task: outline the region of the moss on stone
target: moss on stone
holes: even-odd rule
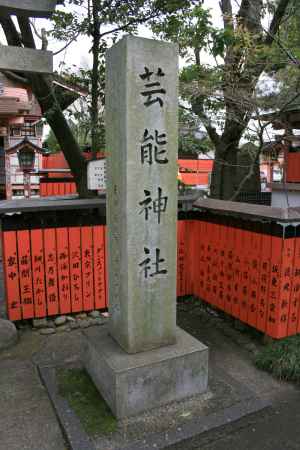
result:
[[[59,390],[60,395],[64,397],[68,402],[70,406],[81,421],[83,427],[88,434],[93,435],[109,434],[117,430],[117,422],[115,418],[93,383],[86,371],[82,369],[63,369],[61,368],[57,370],[57,374]]]

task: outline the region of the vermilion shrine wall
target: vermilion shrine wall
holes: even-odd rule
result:
[[[207,213],[181,213],[178,228],[177,296],[195,295],[208,303],[274,338],[280,338],[300,332],[300,224],[282,226],[277,223],[265,223]],[[105,263],[106,251],[106,229],[105,220],[96,214],[80,213],[76,219],[69,212],[55,217],[35,220],[29,218],[20,227],[20,219],[9,218],[3,219],[3,257],[8,317],[12,320],[26,319],[98,309],[104,309],[108,306],[107,285],[107,275]]]

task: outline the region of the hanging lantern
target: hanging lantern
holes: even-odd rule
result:
[[[23,172],[29,172],[33,170],[34,169],[35,161],[35,151],[29,147],[26,146],[19,150],[17,154],[20,168]]]

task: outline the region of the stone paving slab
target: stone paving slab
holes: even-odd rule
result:
[[[42,336],[37,332],[28,330],[21,331],[20,341],[15,347],[0,353],[0,450],[66,450],[66,446],[56,417],[47,394],[38,375],[37,366],[68,364],[81,359],[81,334],[80,330],[49,336]],[[211,395],[206,400],[211,399],[213,394],[213,401],[202,402],[202,406],[192,402],[179,412],[196,412],[199,405],[204,415],[217,414],[218,410],[241,406],[240,400],[244,405],[254,397],[267,402],[277,400],[282,401],[295,399],[298,392],[294,385],[277,381],[267,374],[257,370],[253,365],[250,354],[243,346],[236,343],[236,339],[228,336],[228,329],[224,327],[224,322],[208,317],[200,307],[194,308],[188,307],[178,313],[178,324],[210,347],[210,371],[212,376],[210,380]],[[238,440],[232,446],[229,436],[232,430],[238,430],[240,426],[238,421],[231,428],[223,427],[226,431],[213,431],[212,441],[217,441],[219,433],[223,433],[224,441],[223,450],[232,450],[244,448]],[[197,436],[192,447],[186,442],[171,445],[170,449],[186,450],[190,448],[206,448],[196,444],[204,439]],[[139,419],[130,428],[131,442],[140,437],[136,433],[141,428]],[[287,406],[283,411],[286,427],[288,420],[294,425],[295,410],[290,412]],[[109,450],[109,445],[103,445],[104,440],[95,443],[99,450]],[[157,433],[156,425],[158,420],[154,418],[151,425],[151,433]],[[266,414],[262,413],[253,415],[253,428],[256,428],[257,418]],[[286,450],[293,447],[269,447],[268,450]],[[248,449],[263,450],[265,447],[250,447]],[[208,449],[217,450],[214,446],[210,443]],[[250,431],[246,431],[247,439],[251,435]],[[270,424],[268,433],[273,433]],[[299,434],[297,425],[294,432]],[[297,397],[297,408],[299,403],[299,397]],[[274,429],[277,433],[278,424]],[[206,440],[203,445],[208,445]],[[235,382],[233,387],[232,378]]]
[[[72,450],[96,450],[131,450],[162,449],[197,436],[241,419],[243,417],[261,410],[270,406],[270,402],[264,399],[260,399],[244,384],[233,378],[214,362],[210,371],[209,391],[203,395],[192,397],[184,401],[172,403],[137,416],[119,421],[117,432],[107,436],[98,436],[91,439],[87,436],[76,416],[64,399],[59,396],[57,389],[55,369],[58,363],[54,361],[54,365],[50,367],[40,367],[41,374],[68,442]],[[67,361],[64,367],[68,367]]]
[[[49,401],[46,390],[42,385],[35,366],[28,361],[8,360],[0,361],[0,448],[4,450],[66,450],[65,442],[54,412]]]

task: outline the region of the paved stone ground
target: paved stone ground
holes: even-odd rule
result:
[[[15,347],[0,354],[0,450],[67,450],[67,447],[45,388],[42,384],[37,369],[37,364],[47,365],[76,360],[80,352],[79,343],[80,331],[76,332],[54,335],[49,338],[31,330],[21,331],[20,341]]]
[[[40,382],[35,366],[28,361],[5,360],[1,362],[0,369],[0,408],[1,412],[0,421],[0,448],[10,450],[65,450],[66,448],[61,432],[48,399],[48,395]]]
[[[289,450],[300,450],[300,388],[292,384],[278,381],[264,372],[257,370],[252,361],[255,351],[262,345],[261,338],[258,333],[240,333],[233,328],[233,321],[225,321],[214,315],[213,311],[203,314],[203,308],[196,306],[188,306],[184,305],[180,306],[179,322],[181,326],[208,345],[211,353],[211,365],[217,363],[224,371],[250,388],[258,397],[271,400],[272,407],[254,415],[246,417],[225,427],[204,434],[192,440],[176,445],[168,447],[168,450]]]
[[[168,450],[272,450],[299,450],[300,446],[300,410],[299,406],[300,398],[299,392],[291,395],[286,394],[276,401],[272,408],[261,413],[246,417],[235,423],[212,432],[209,432],[195,439],[173,446],[168,447]]]
[[[252,363],[253,353],[261,343],[255,337],[234,330],[230,322],[225,321],[212,311],[193,303],[179,305],[178,321],[180,326],[201,340],[210,347],[210,370],[217,366],[220,373],[224,372],[249,388],[260,398],[271,399],[274,404],[273,408],[216,431],[207,433],[193,441],[183,443],[169,449],[226,450],[242,449],[247,450],[286,450],[300,448],[300,410],[299,406],[300,394],[296,387],[290,384],[277,381],[265,373],[258,371]],[[37,365],[44,366],[65,363],[72,363],[80,360],[81,348],[81,330],[43,336],[37,331],[28,328],[21,331],[20,342],[11,349],[0,353],[0,450],[67,450],[66,445],[51,404],[37,372]],[[231,401],[230,392],[225,401]]]

